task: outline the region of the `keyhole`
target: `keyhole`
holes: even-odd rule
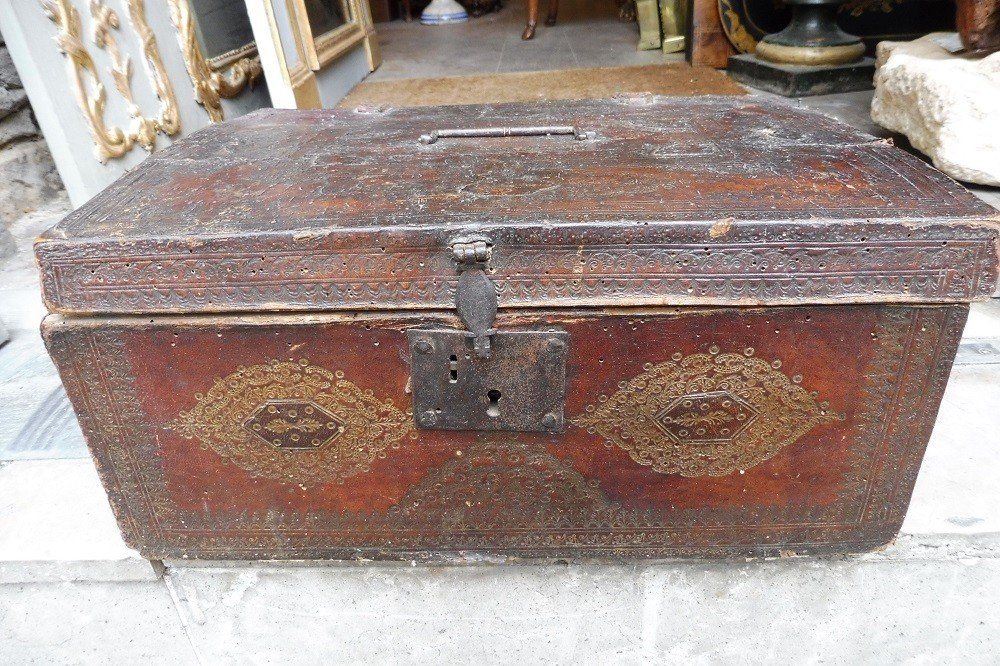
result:
[[[450,376],[449,383],[456,383],[458,378],[458,364],[456,355],[451,355],[449,364],[450,372]]]
[[[492,388],[487,394],[490,403],[487,408],[487,415],[493,418],[497,418],[499,415],[499,401],[502,395],[500,391]]]

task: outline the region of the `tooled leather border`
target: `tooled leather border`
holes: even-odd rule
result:
[[[885,307],[877,330],[878,352],[867,371],[864,391],[870,408],[856,420],[857,445],[838,503],[808,512],[785,507],[671,512],[668,524],[655,512],[626,511],[602,500],[603,495],[582,488],[585,482],[568,464],[559,469],[567,489],[589,502],[587,516],[579,525],[537,529],[481,524],[446,530],[430,530],[424,514],[417,525],[403,510],[380,514],[318,513],[278,517],[250,514],[205,516],[179,511],[170,500],[154,441],[131,387],[133,371],[114,328],[63,329],[46,338],[56,360],[126,540],[149,558],[188,557],[227,559],[281,558],[286,559],[377,557],[393,558],[473,551],[507,555],[553,557],[628,556],[632,557],[776,555],[788,551],[799,553],[843,552],[872,549],[892,539],[901,524],[968,311],[966,306],[945,307]],[[515,442],[492,452],[526,448]],[[543,464],[562,464],[551,455]],[[420,482],[406,494],[421,493]]]
[[[713,238],[711,228],[665,228],[636,231],[563,228],[496,230],[491,272],[502,306],[517,307],[610,303],[699,305],[817,303],[839,301],[870,302],[962,302],[991,296],[997,279],[997,231],[986,226],[951,227],[928,225],[887,232],[884,225],[858,225],[812,233],[825,239],[800,238],[802,224],[732,222],[724,237]],[[255,309],[263,301],[280,310],[399,308],[452,307],[458,273],[445,249],[451,236],[440,232],[393,237],[389,234],[357,233],[348,244],[339,238],[258,239],[252,252],[235,240],[202,240],[195,248],[179,242],[134,241],[124,246],[112,243],[85,248],[58,242],[43,242],[36,246],[46,302],[53,311],[127,313],[225,312]]]

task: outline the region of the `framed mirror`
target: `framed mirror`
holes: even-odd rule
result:
[[[206,60],[213,70],[222,70],[241,58],[255,56],[257,51],[252,30],[244,0],[188,0],[194,20],[197,39]]]
[[[304,50],[304,56],[311,69],[317,71],[345,53],[363,40],[370,31],[371,20],[366,0],[290,0]]]
[[[323,36],[342,26],[352,22],[350,8],[345,0],[304,0],[309,26],[313,34]]]
[[[212,122],[220,122],[225,116],[219,99],[235,97],[262,75],[262,70],[246,6],[243,0],[167,0],[171,20],[174,25],[186,68],[193,86],[196,101],[204,107]]]

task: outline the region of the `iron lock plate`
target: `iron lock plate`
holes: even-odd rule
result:
[[[426,429],[489,431],[558,432],[564,428],[565,372],[569,335],[561,329],[519,331],[504,330],[491,333],[491,354],[484,356],[476,353],[473,338],[468,331],[453,329],[410,329],[408,333],[411,356],[413,410],[417,426]]]

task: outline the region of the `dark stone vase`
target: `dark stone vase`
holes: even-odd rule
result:
[[[860,38],[842,31],[837,23],[837,9],[847,0],[784,0],[793,10],[792,22],[782,31],[765,36],[759,43],[756,52],[759,57],[772,62],[799,65],[839,65],[858,61],[864,56],[865,48]]]

